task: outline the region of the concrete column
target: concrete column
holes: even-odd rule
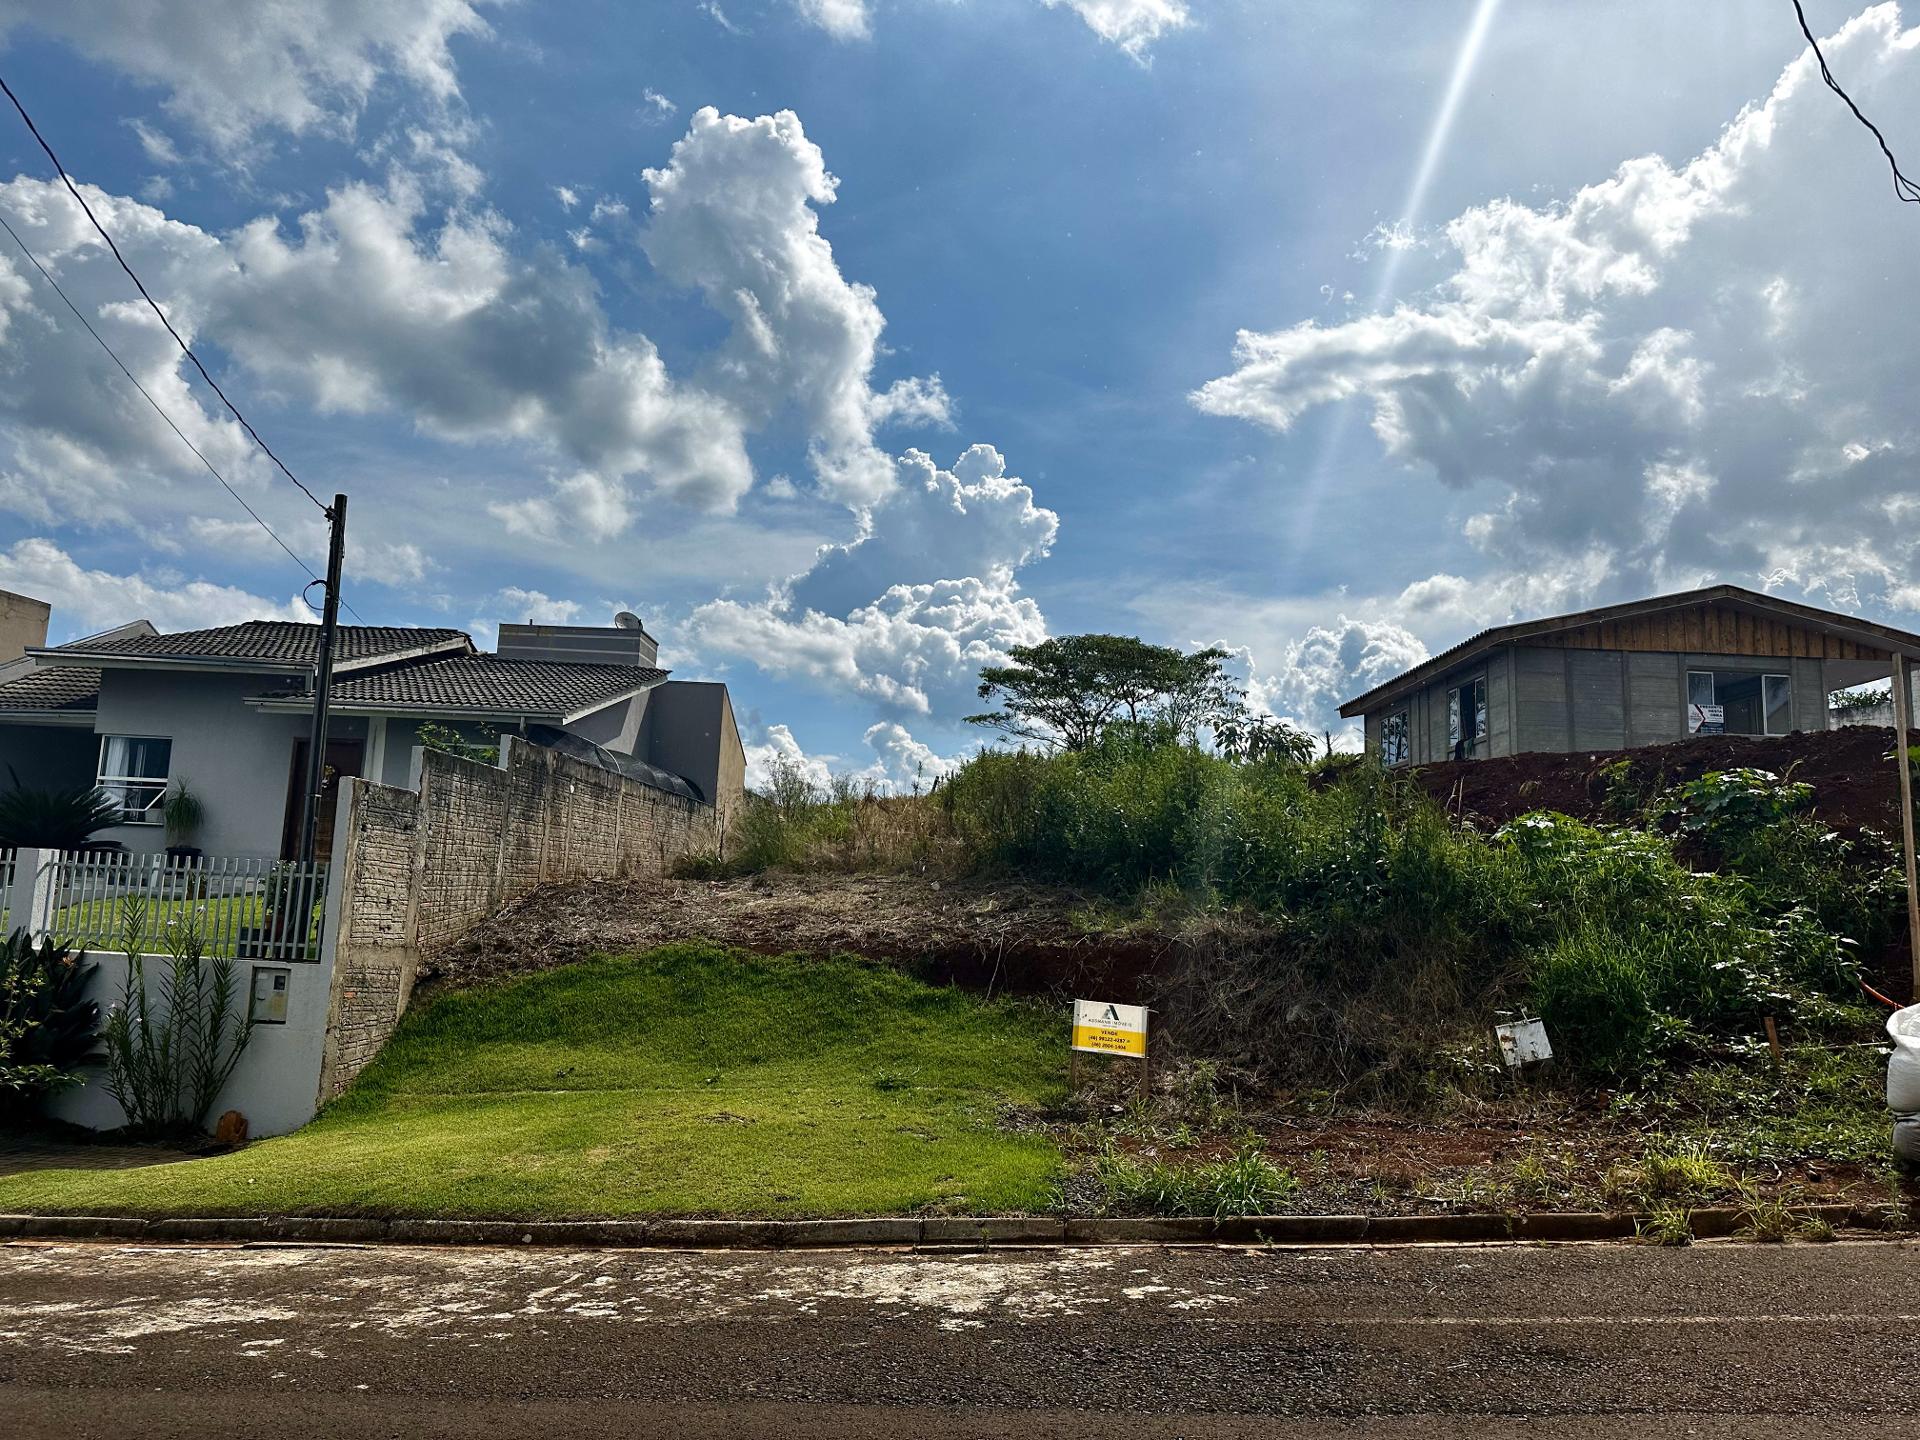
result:
[[[27,929],[31,938],[38,941],[48,930],[55,911],[58,852],[22,846],[16,851],[9,904],[8,921],[10,930]]]

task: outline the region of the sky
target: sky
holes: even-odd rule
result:
[[[0,0],[0,66],[138,272],[255,427],[313,491],[349,493],[348,621],[466,626],[484,646],[504,619],[598,624],[638,611],[676,676],[728,681],[756,771],[777,754],[895,788],[922,787],[980,744],[975,677],[1014,645],[1094,629],[1230,650],[1255,704],[1351,743],[1338,703],[1488,624],[1724,580],[1909,626],[1920,624],[1916,290],[1920,207],[1897,203],[1884,158],[1811,67],[1787,0],[1353,0],[575,0]],[[320,512],[262,457],[145,309],[15,116],[0,115],[0,214],[198,450],[166,426],[3,233],[0,244],[0,586],[52,601],[56,641],[143,616],[165,629],[311,614],[300,592],[326,549]],[[1809,0],[1836,74],[1916,170],[1920,165],[1920,8]],[[267,520],[294,560],[213,479],[210,464]]]

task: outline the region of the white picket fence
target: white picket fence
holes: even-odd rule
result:
[[[8,858],[7,928],[23,925],[64,945],[94,952],[166,953],[194,937],[206,957],[301,963],[320,959],[327,867],[252,857],[40,851],[22,850]]]

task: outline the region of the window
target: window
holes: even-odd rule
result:
[[[1385,765],[1394,766],[1405,764],[1410,759],[1409,740],[1409,714],[1405,709],[1386,715],[1382,723],[1381,740],[1381,750],[1382,760]]]
[[[168,738],[117,736],[102,736],[98,784],[122,810],[125,824],[159,824],[169,777],[171,742]]]
[[[1464,758],[1474,755],[1480,743],[1486,739],[1488,723],[1485,679],[1479,678],[1448,690],[1448,743],[1452,758]]]
[[[1785,735],[1793,730],[1791,678],[1787,675],[1732,671],[1688,671],[1687,676],[1687,730],[1688,734]]]
[[[1785,675],[1766,675],[1762,677],[1765,715],[1765,733],[1769,735],[1785,735],[1792,730],[1792,702],[1790,677]]]

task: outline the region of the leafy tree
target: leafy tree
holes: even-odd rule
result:
[[[0,847],[14,848],[75,849],[84,845],[100,830],[121,822],[122,808],[108,793],[96,786],[39,789],[24,787],[9,766],[13,788],[0,795]]]
[[[493,727],[484,725],[476,727],[480,740],[469,740],[452,727],[431,721],[423,722],[416,727],[417,736],[423,748],[488,765],[498,765],[500,750],[497,733]]]
[[[1119,723],[1161,731],[1171,738],[1193,740],[1201,730],[1216,730],[1244,714],[1244,695],[1222,668],[1228,652],[1212,647],[1191,654],[1124,636],[1090,634],[1052,638],[1032,646],[1010,647],[1011,665],[983,668],[978,693],[982,699],[999,701],[999,710],[968,717],[968,722],[1073,752],[1091,747],[1108,727]]]

